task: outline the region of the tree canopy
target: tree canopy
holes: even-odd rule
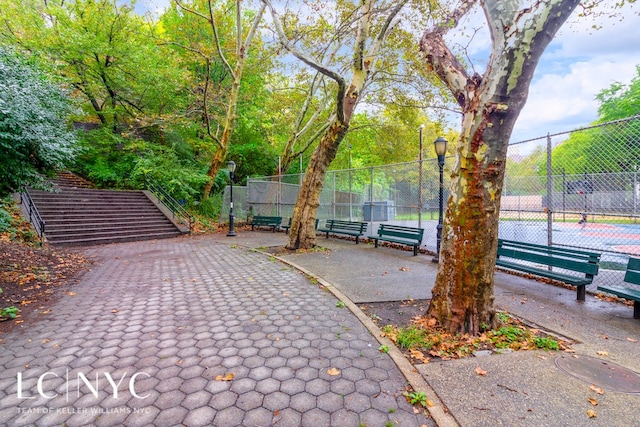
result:
[[[0,47],[0,163],[0,197],[26,186],[40,185],[42,181],[42,175],[56,168],[67,166],[71,163],[76,152],[76,138],[73,130],[69,129],[67,119],[73,111],[73,107],[65,91],[45,77],[43,73],[10,50]]]

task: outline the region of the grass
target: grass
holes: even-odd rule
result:
[[[452,334],[435,324],[434,319],[418,318],[414,319],[412,324],[405,327],[387,325],[381,329],[398,347],[408,353],[410,357],[422,363],[427,363],[430,357],[436,357],[444,360],[461,358],[466,357],[479,350],[490,350],[498,353],[507,349],[516,350],[533,350],[538,349],[554,351],[567,348],[567,344],[536,329],[528,327],[517,319],[513,318],[503,311],[496,315],[501,326],[494,329],[485,330],[478,336],[471,336],[467,334]]]

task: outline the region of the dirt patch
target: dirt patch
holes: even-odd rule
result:
[[[424,315],[429,307],[430,300],[414,300],[410,300],[383,302],[374,302],[357,304],[360,309],[366,314],[376,323],[379,328],[387,325],[402,326],[406,326],[410,324],[414,318]]]
[[[56,249],[46,246],[42,248],[12,241],[0,240],[0,287],[2,291],[0,295],[0,309],[13,306],[19,310],[15,318],[5,317],[0,317],[0,343],[3,335],[17,325],[35,320],[42,314],[46,312],[57,299],[65,293],[72,294],[71,289],[88,269],[89,262],[79,251],[71,249]]]

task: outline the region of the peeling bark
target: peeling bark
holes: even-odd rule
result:
[[[347,132],[351,118],[374,66],[374,59],[379,52],[387,34],[392,29],[395,18],[407,0],[399,1],[389,12],[372,45],[367,49],[367,42],[370,36],[370,28],[374,10],[375,0],[363,0],[361,15],[358,21],[358,26],[354,49],[352,68],[352,77],[348,87],[343,77],[323,63],[316,61],[301,51],[288,40],[282,28],[280,18],[268,0],[262,0],[270,8],[275,29],[284,48],[300,60],[332,80],[338,85],[333,121],[323,135],[309,162],[293,212],[288,249],[305,249],[314,247],[316,243],[315,221],[320,195],[329,165],[335,158],[339,146]]]
[[[453,93],[463,112],[461,134],[457,148],[442,236],[439,268],[428,313],[451,331],[476,334],[486,327],[494,327],[496,322],[493,304],[494,271],[497,247],[500,200],[504,176],[508,143],[515,122],[526,101],[529,85],[540,57],[555,34],[578,4],[579,0],[554,0],[536,3],[528,8],[520,7],[520,1],[480,0],[490,30],[493,47],[491,57],[483,76],[469,74],[444,43],[443,37],[449,27],[437,26],[425,32],[420,43],[426,66],[435,72]],[[473,1],[466,1],[452,14],[454,23],[468,11]]]

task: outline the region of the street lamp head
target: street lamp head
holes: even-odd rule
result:
[[[435,151],[437,155],[439,164],[443,164],[444,162],[444,156],[446,155],[448,140],[445,138],[441,136],[434,141],[434,145]]]
[[[229,161],[227,164],[227,168],[230,173],[232,174],[235,172],[236,168],[236,163],[233,161]]]

